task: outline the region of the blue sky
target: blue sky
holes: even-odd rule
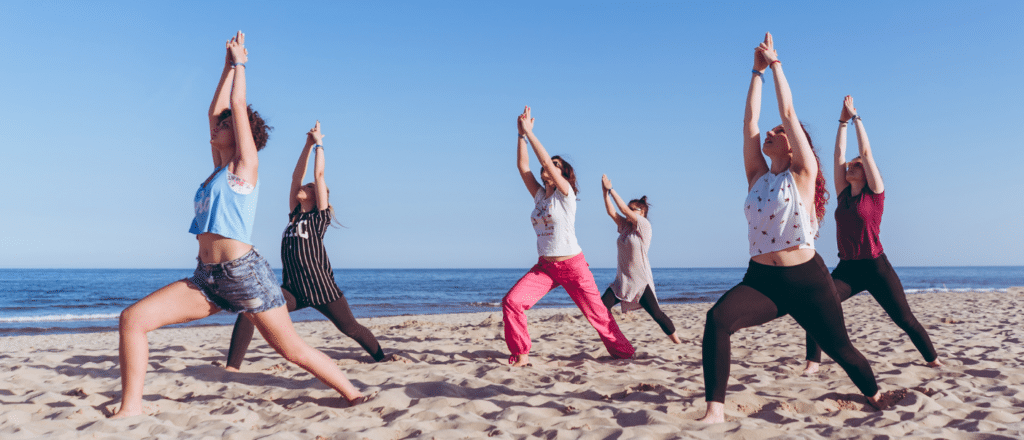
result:
[[[528,218],[533,204],[515,169],[515,117],[527,103],[535,110],[536,133],[551,153],[565,155],[578,171],[580,187],[576,229],[581,246],[593,267],[614,267],[616,228],[603,212],[599,182],[606,172],[624,197],[649,195],[654,236],[650,257],[654,267],[742,267],[748,259],[742,202],[746,191],[741,159],[741,123],[754,46],[771,30],[793,91],[797,113],[808,127],[831,182],[831,157],[842,96],[851,93],[867,128],[888,192],[881,239],[894,265],[1024,265],[1024,205],[1019,170],[1024,157],[1019,108],[1024,100],[1024,38],[1020,32],[1024,2],[761,2],[758,9],[736,2],[293,2],[289,3],[233,2],[104,2],[5,2],[0,21],[0,267],[171,268],[193,266],[198,244],[188,232],[194,191],[211,170],[206,114],[224,60],[224,41],[241,28],[247,35],[249,100],[275,128],[260,161],[261,196],[253,241],[277,268],[291,173],[308,129],[319,118],[326,136],[327,180],[345,229],[330,229],[325,240],[335,268],[527,267],[536,260],[535,237]],[[816,247],[830,265],[837,262],[832,202]],[[779,122],[770,73],[762,106],[762,132]]]

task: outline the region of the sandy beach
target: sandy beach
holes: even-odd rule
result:
[[[708,304],[664,305],[684,344],[673,345],[643,310],[615,316],[639,352],[635,360],[612,360],[577,309],[539,309],[528,312],[533,345],[531,368],[508,368],[500,313],[406,316],[360,320],[372,330],[393,359],[379,364],[327,322],[303,322],[295,325],[306,341],[330,355],[363,393],[379,393],[371,402],[351,408],[332,390],[279,356],[257,336],[240,374],[222,370],[231,327],[216,326],[163,329],[150,333],[151,357],[144,398],[151,415],[118,420],[105,419],[120,401],[117,332],[0,337],[0,439],[128,438],[323,439],[594,438],[726,438],[749,439],[790,438],[934,438],[967,439],[1024,438],[1024,287],[1007,292],[956,292],[909,295],[910,304],[934,342],[945,368],[929,369],[907,337],[888,319],[873,298],[863,293],[844,303],[847,326],[856,347],[868,358],[883,390],[899,400],[885,412],[871,409],[841,369],[827,357],[818,375],[802,376],[804,332],[788,317],[732,335],[733,359],[725,423],[707,426],[693,421],[704,414],[704,396],[700,344]]]

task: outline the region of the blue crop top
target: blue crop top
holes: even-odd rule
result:
[[[251,245],[252,226],[254,222],[259,190],[259,182],[254,186],[249,184],[223,167],[215,170],[214,176],[208,183],[200,186],[195,195],[194,203],[195,209],[195,216],[189,232],[194,234],[213,233]]]

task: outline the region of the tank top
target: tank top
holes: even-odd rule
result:
[[[539,256],[569,256],[578,254],[582,251],[577,242],[574,228],[576,208],[576,193],[565,195],[556,188],[550,197],[545,197],[545,190],[542,186],[535,195],[535,208],[531,215],[531,220],[537,236],[537,248]]]
[[[224,167],[216,168],[214,177],[207,183],[201,184],[194,197],[195,216],[189,232],[194,234],[213,233],[251,245],[251,238],[258,198],[259,188],[258,179],[254,187],[229,171]]]
[[[837,196],[837,207],[835,211],[837,240],[839,259],[846,260],[873,259],[882,255],[883,249],[880,240],[880,226],[884,205],[884,192],[880,194],[873,193],[866,185],[857,197],[852,196],[852,187],[848,186]]]
[[[336,283],[331,265],[322,240],[331,221],[330,209],[300,213],[300,205],[289,216],[289,223],[283,233],[281,247],[283,287],[295,296],[300,307],[327,304],[339,299],[342,294]]]
[[[800,249],[814,249],[814,240],[818,227],[817,219],[810,212],[811,206],[804,206],[792,173],[788,170],[778,174],[767,173],[756,181],[747,196],[745,206],[745,213],[748,223],[748,240],[750,244],[750,256],[755,256],[788,248],[796,245]]]

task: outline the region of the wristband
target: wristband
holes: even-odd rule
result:
[[[849,121],[844,121],[840,119],[839,122],[841,124],[847,124],[848,122]]]
[[[858,120],[860,120],[861,119],[859,115],[854,115],[851,117],[851,121]]]
[[[232,63],[232,68],[235,68],[239,66],[245,67],[245,63],[239,62],[234,62],[236,63]]]
[[[314,144],[313,148],[315,149],[316,148],[323,148],[323,145],[321,144]]]
[[[772,64],[779,63],[781,64],[781,61],[777,59],[769,63],[769,66],[770,68]]]
[[[763,83],[764,79],[764,73],[753,68],[751,72],[759,76]]]

